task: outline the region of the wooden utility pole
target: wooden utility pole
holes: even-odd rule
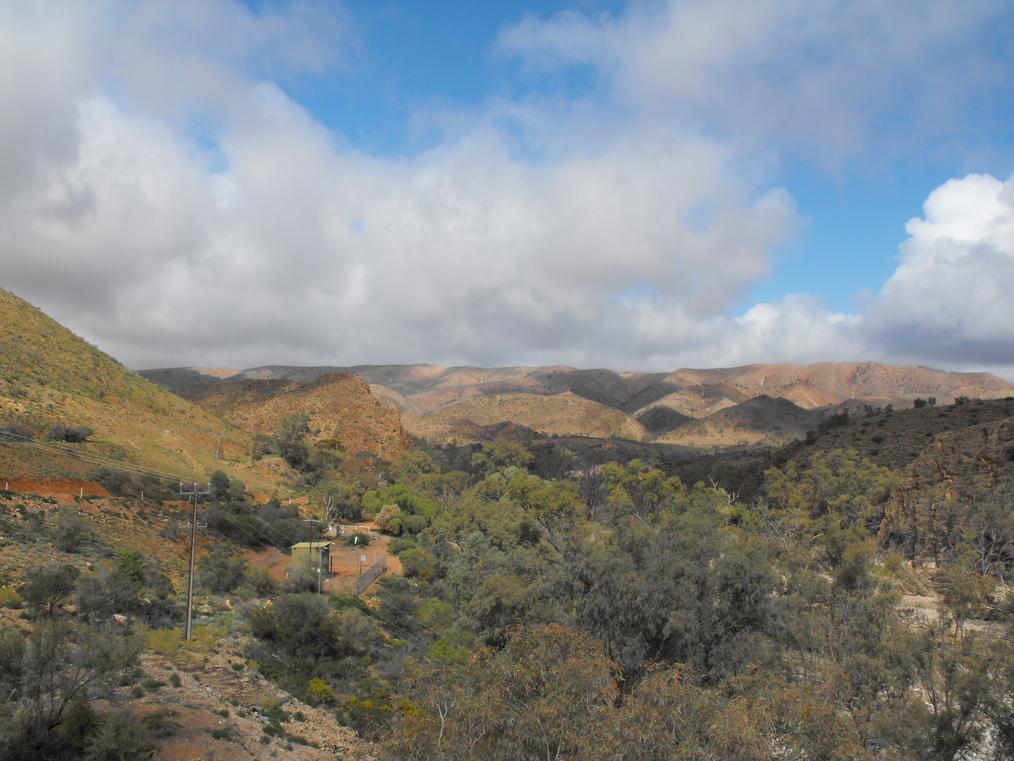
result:
[[[180,486],[180,495],[191,500],[193,505],[192,514],[192,523],[188,582],[187,607],[185,624],[184,639],[188,641],[191,639],[192,627],[193,594],[194,584],[197,526],[197,513],[198,497],[210,495],[210,483],[204,491],[198,490],[197,482],[194,482],[190,491],[184,491],[182,482]]]
[[[317,594],[321,595],[322,578],[323,556],[324,556],[325,546],[320,548],[317,575]]]

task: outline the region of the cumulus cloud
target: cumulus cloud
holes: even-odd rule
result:
[[[186,144],[156,123],[132,117],[101,96],[81,103],[77,156],[18,213],[4,219],[12,250],[46,252],[14,258],[7,277],[30,284],[47,278],[46,292],[60,294],[59,306],[134,358],[147,340],[156,351],[139,361],[165,361],[162,346],[206,360],[223,351],[232,359],[311,361],[321,358],[475,357],[491,362],[539,351],[567,355],[577,343],[597,346],[596,333],[619,342],[636,314],[617,294],[649,287],[654,298],[701,316],[721,310],[737,290],[765,272],[768,252],[795,223],[792,202],[782,190],[754,191],[729,169],[722,147],[699,141],[651,140],[612,144],[547,165],[516,160],[500,134],[475,134],[411,160],[380,159],[335,150],[324,131],[276,89],[266,85],[258,95],[257,117],[221,143],[229,169],[210,174]],[[687,223],[701,205],[709,207],[707,222]]]
[[[960,221],[961,199],[928,203],[926,220],[912,223],[900,268],[864,316],[833,313],[801,294],[730,316],[731,304],[768,272],[774,252],[800,224],[791,194],[771,180],[769,157],[704,127],[710,110],[687,83],[669,85],[701,120],[688,125],[651,105],[672,95],[643,97],[632,88],[631,47],[668,48],[643,27],[646,9],[621,18],[528,20],[505,32],[500,45],[522,54],[587,61],[605,45],[610,50],[602,75],[629,96],[635,115],[617,116],[614,105],[498,100],[457,119],[431,148],[406,158],[371,155],[349,146],[286,93],[286,79],[339,69],[354,35],[330,5],[296,5],[259,13],[240,3],[107,2],[86,15],[78,6],[0,5],[0,104],[7,115],[0,127],[0,257],[4,286],[20,293],[131,366],[381,362],[564,363],[637,369],[864,357],[903,352],[904,337],[928,321],[912,307],[935,265],[918,265]],[[704,39],[682,64],[714,82],[771,48],[789,5],[761,4],[778,19],[732,34],[728,62]],[[967,223],[967,250],[981,252],[992,217]],[[951,265],[954,272],[989,266],[990,255],[974,253]],[[834,31],[814,16],[813,41]],[[1009,209],[1009,191],[998,189],[996,203]],[[1004,339],[999,320],[989,340]],[[997,247],[1004,231],[987,238]]]
[[[725,356],[756,360],[757,356],[775,356],[794,362],[815,357],[837,358],[858,357],[887,361],[920,363],[955,369],[984,368],[1014,377],[1014,301],[1010,298],[1014,284],[1014,177],[1003,181],[985,173],[950,179],[927,195],[922,216],[907,221],[907,237],[899,247],[898,266],[876,295],[869,299],[860,313],[831,313],[806,296],[789,296],[777,303],[755,305],[738,319],[722,321],[720,326],[731,352]]]
[[[864,314],[864,329],[871,339],[893,355],[950,363],[1014,365],[1014,301],[1011,297],[1014,286],[1014,178],[1004,182],[992,176],[975,174],[948,181],[930,193],[924,205],[924,216],[907,222],[908,237],[901,247],[898,267]]]

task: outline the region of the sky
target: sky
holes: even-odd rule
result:
[[[0,285],[16,293],[131,367],[400,363],[609,367],[620,370],[667,370],[764,362],[877,361],[991,371],[1014,380],[1014,8],[999,1],[675,0],[265,2],[260,0],[97,0],[93,2],[0,0]]]

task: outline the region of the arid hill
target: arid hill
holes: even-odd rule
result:
[[[994,424],[1014,416],[1014,399],[996,399],[992,400],[971,400],[967,403],[896,409],[892,411],[851,409],[847,420],[827,418],[809,444],[794,446],[800,450],[854,449],[877,464],[899,470],[905,468],[922,455],[929,444],[942,436],[967,429]]]
[[[30,435],[37,444],[0,443],[0,476],[37,478],[42,477],[83,477],[101,467],[101,463],[74,459],[51,449],[46,434],[55,426],[93,429],[89,441],[65,446],[74,453],[92,459],[199,478],[219,468],[253,486],[272,490],[278,478],[265,464],[249,464],[252,435],[131,372],[23,300],[0,289],[0,425]]]
[[[833,414],[823,418],[809,436],[774,450],[735,448],[679,466],[678,474],[687,481],[715,479],[748,501],[759,494],[764,472],[769,466],[782,467],[791,460],[804,465],[813,453],[839,449],[854,450],[877,465],[905,473],[918,462],[938,460],[941,452],[946,451],[957,457],[961,447],[968,445],[964,460],[975,460],[980,449],[976,431],[990,430],[1014,419],[1014,399],[973,400],[960,404],[913,407],[894,410],[852,409],[847,416]],[[942,481],[928,476],[933,470],[921,466],[918,491],[935,489],[938,494],[943,487]]]
[[[568,392],[556,395],[509,394],[477,397],[451,404],[424,414],[406,414],[404,418],[407,429],[417,436],[438,441],[465,441],[473,439],[469,434],[472,425],[487,426],[508,423],[523,427],[544,435],[559,436],[583,436],[597,438],[617,438],[643,442],[648,436],[643,426],[624,413]]]
[[[656,436],[673,430],[689,422],[692,418],[665,406],[653,406],[638,414],[637,421],[642,424],[649,433]]]
[[[788,399],[804,409],[826,407],[854,400],[882,406],[891,403],[899,407],[910,407],[914,399],[933,396],[943,405],[960,396],[975,398],[1000,398],[1014,394],[1014,385],[990,373],[955,373],[921,367],[906,367],[872,363],[826,362],[807,365],[754,365],[722,369],[681,369],[660,379],[627,400],[622,408],[635,410],[659,403],[695,417],[702,417],[715,412],[714,405],[728,406],[761,395]]]
[[[410,446],[401,424],[399,411],[375,399],[364,379],[352,374],[327,374],[307,383],[281,379],[243,379],[233,383],[211,384],[196,387],[190,394],[194,402],[253,433],[272,433],[284,418],[299,414],[309,415],[308,427],[313,440],[333,438],[349,453],[368,452],[384,459],[394,459]]]
[[[803,409],[787,399],[770,397],[762,395],[733,406],[722,409],[704,418],[690,421],[660,437],[659,442],[696,447],[749,445],[764,443],[783,443],[802,438],[819,423],[822,415],[819,411]]]

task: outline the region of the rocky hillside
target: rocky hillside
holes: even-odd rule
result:
[[[253,433],[272,433],[283,419],[299,414],[309,415],[308,427],[314,440],[333,438],[349,453],[367,452],[385,459],[395,459],[408,448],[409,444],[397,410],[377,400],[364,380],[356,375],[330,373],[308,382],[284,379],[240,379],[232,383],[204,384],[192,388],[190,395],[194,402]]]
[[[809,444],[794,446],[799,450],[854,449],[879,465],[899,470],[907,467],[923,454],[927,445],[943,436],[967,429],[992,425],[1014,416],[1014,399],[972,400],[964,404],[937,405],[886,411],[851,409],[848,418],[827,418]]]
[[[968,522],[973,512],[983,510],[981,504],[992,500],[1003,501],[1004,520],[1010,521],[1009,501],[1014,491],[1014,415],[1002,419],[945,432],[935,436],[903,472],[900,481],[893,491],[885,513],[881,531],[882,538],[892,539],[911,555],[918,552],[935,556],[945,548],[956,527]],[[991,533],[987,522],[975,528],[979,542],[990,542]]]
[[[78,456],[200,478],[219,468],[255,487],[273,488],[277,478],[264,464],[250,464],[251,434],[139,377],[23,300],[0,289],[0,426],[30,436],[37,445],[0,443],[0,476],[49,477],[86,475],[100,466],[92,461],[70,458],[51,448],[46,436],[54,426],[92,429],[88,441],[67,446]]]

